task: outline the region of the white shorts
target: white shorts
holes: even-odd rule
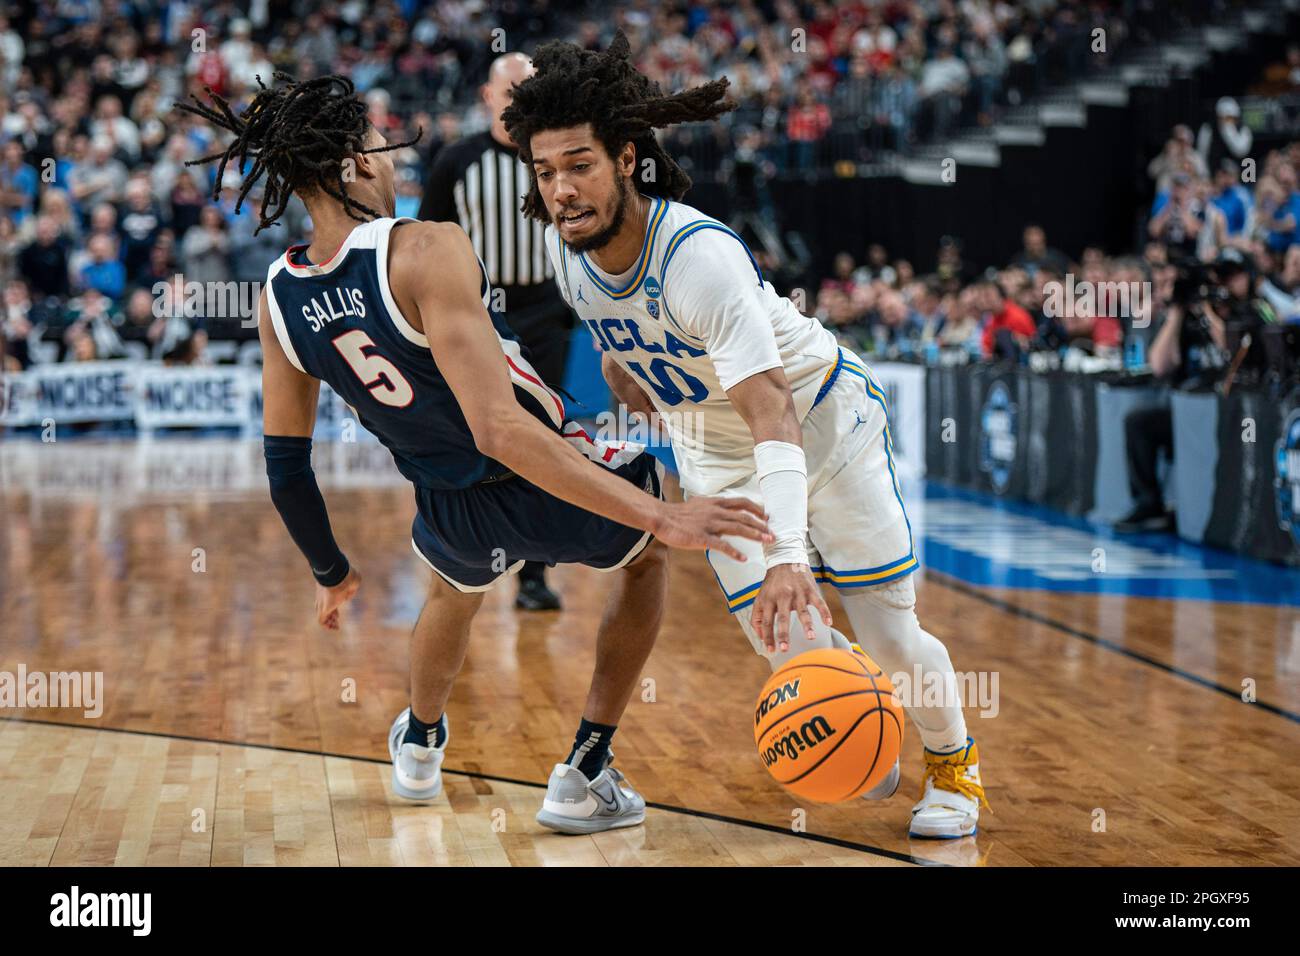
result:
[[[814,577],[843,590],[878,585],[912,573],[917,567],[911,532],[892,460],[892,441],[883,391],[857,356],[843,348],[836,366],[829,373],[822,392],[803,422],[803,439],[809,474],[808,551]],[[762,543],[743,539],[731,539],[747,560],[742,563],[713,550],[706,554],[733,614],[754,602],[765,574]],[[718,495],[738,495],[762,502],[756,474],[721,491]]]

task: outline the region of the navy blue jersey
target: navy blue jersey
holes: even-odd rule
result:
[[[430,353],[426,337],[409,324],[393,299],[388,282],[388,239],[393,228],[405,220],[385,218],[358,225],[331,258],[318,265],[307,263],[304,246],[293,246],[269,268],[266,290],[270,314],[276,335],[289,361],[301,371],[328,383],[355,411],[360,422],[390,450],[401,473],[418,487],[436,490],[462,489],[507,472],[503,465],[481,454],[455,397]],[[502,318],[489,309],[520,404],[558,432],[567,431],[562,402],[537,376]],[[491,293],[480,262],[485,306]]]

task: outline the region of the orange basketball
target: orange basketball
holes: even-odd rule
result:
[[[857,796],[883,781],[900,753],[903,731],[902,708],[893,696],[892,682],[867,655],[858,651],[823,649],[802,653],[773,673],[763,688],[756,705],[754,733],[760,757],[775,780],[802,798],[827,803],[843,801]]]

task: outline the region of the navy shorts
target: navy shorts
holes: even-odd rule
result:
[[[504,577],[514,573],[527,561],[583,564],[602,570],[615,570],[631,562],[650,544],[651,533],[628,527],[565,502],[516,475],[501,479],[451,491],[416,488],[417,514],[413,522],[412,541],[415,551],[446,581],[462,592],[486,591]],[[650,454],[622,448],[603,463],[612,471],[656,497],[662,497],[663,466]]]

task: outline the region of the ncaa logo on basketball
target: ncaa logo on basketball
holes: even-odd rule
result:
[[[981,412],[980,423],[979,468],[988,474],[994,491],[1000,495],[1007,489],[1017,453],[1017,425],[1018,409],[1005,382],[997,381],[991,387]]]
[[[1290,531],[1294,544],[1300,550],[1300,407],[1290,412],[1276,446],[1276,475],[1275,479],[1277,512],[1280,526]]]
[[[644,290],[647,296],[653,299],[659,298],[661,292],[661,288],[659,283],[656,278],[652,276],[648,276],[644,283]]]
[[[756,725],[774,708],[788,701],[798,698],[800,679],[795,680],[774,689],[760,700],[756,712],[755,721]]]

